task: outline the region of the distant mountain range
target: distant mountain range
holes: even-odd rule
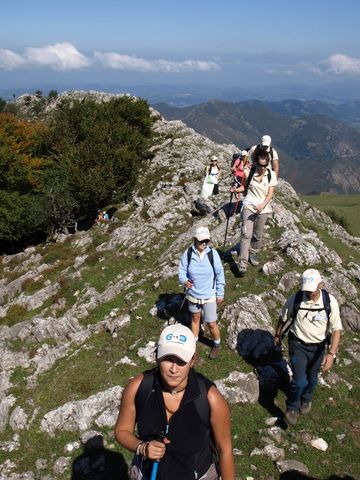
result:
[[[176,108],[163,103],[152,105],[168,120],[179,119],[198,132],[219,143],[233,143],[240,149],[257,144],[263,134],[270,134],[273,139],[273,145],[279,151],[281,170],[281,176],[290,182],[299,193],[333,192],[338,193],[360,193],[360,133],[358,129],[360,125],[360,101],[354,101],[337,105],[323,102],[313,101],[285,100],[277,102],[250,101],[238,103],[212,101],[184,108]]]
[[[7,100],[25,93],[33,93],[38,90],[46,94],[53,89],[60,92],[75,90],[92,90],[113,93],[129,93],[147,100],[152,104],[157,103],[165,103],[178,107],[184,107],[206,102],[215,99],[223,101],[238,102],[253,100],[280,102],[290,99],[304,101],[329,103],[329,105],[355,101],[360,99],[360,84],[359,80],[343,79],[335,82],[319,83],[310,85],[292,82],[267,85],[254,84],[250,85],[241,85],[241,79],[234,78],[234,86],[214,84],[180,83],[176,84],[164,83],[140,84],[135,82],[129,83],[114,83],[105,80],[98,82],[85,82],[80,80],[67,83],[56,81],[50,81],[31,85],[29,78],[24,86],[19,85],[6,87],[0,83],[0,96]]]

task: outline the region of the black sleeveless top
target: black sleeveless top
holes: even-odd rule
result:
[[[143,441],[149,441],[157,438],[160,433],[166,434],[171,443],[166,446],[166,453],[159,463],[156,480],[191,480],[202,477],[209,468],[212,462],[210,411],[207,398],[207,392],[214,384],[205,377],[190,368],[188,382],[178,410],[172,416],[168,424],[158,370],[155,369],[144,373],[144,378],[138,389],[135,399],[137,430],[139,438]],[[145,461],[143,471],[145,476],[150,478],[153,461]],[[144,392],[143,383],[150,386]],[[150,374],[151,379],[144,380]],[[201,382],[205,387],[201,387]]]

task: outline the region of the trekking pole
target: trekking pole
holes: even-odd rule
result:
[[[160,460],[155,460],[153,463],[150,480],[156,480],[157,472]],[[158,441],[163,441],[166,435],[167,434],[162,433],[159,433],[157,437]],[[167,433],[168,429],[168,425],[167,424],[166,433]]]
[[[184,297],[181,304],[180,309],[181,311],[183,307],[186,300],[186,295],[189,290],[189,288],[187,287],[185,287],[184,292]],[[193,280],[188,278],[188,281],[190,281],[193,287]]]
[[[232,202],[233,192],[231,192],[230,197],[228,213],[226,226],[224,240],[223,248],[225,248],[227,234],[229,222],[230,214],[230,210]]]
[[[237,210],[241,194],[239,193],[237,197],[237,199],[234,212],[235,212],[236,215],[237,211]]]
[[[186,299],[186,295],[189,289],[187,288],[185,288],[184,295],[184,297],[182,301],[180,307],[180,309],[181,311],[183,307]]]
[[[150,480],[156,480],[157,472],[159,464],[159,460],[157,460],[153,462],[152,470],[151,472],[151,476]]]

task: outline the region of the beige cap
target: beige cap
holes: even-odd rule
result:
[[[302,278],[302,285],[301,290],[303,291],[307,291],[312,292],[316,291],[319,285],[322,281],[322,278],[318,270],[314,269],[308,269],[303,273]]]
[[[188,363],[192,358],[196,350],[196,340],[191,330],[187,327],[179,323],[167,327],[162,331],[158,342],[157,359],[159,360],[164,357],[173,355]]]
[[[208,228],[206,227],[198,227],[195,232],[195,237],[198,241],[209,240],[210,240],[210,233]]]

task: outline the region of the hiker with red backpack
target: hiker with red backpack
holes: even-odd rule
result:
[[[209,359],[216,359],[220,351],[220,331],[217,321],[217,304],[223,302],[225,281],[223,266],[219,255],[217,251],[209,246],[210,240],[210,233],[208,227],[200,227],[196,229],[193,245],[184,252],[180,260],[178,273],[180,282],[186,290],[186,295],[192,320],[191,329],[197,341],[199,336],[201,317],[208,327],[213,341],[213,346],[209,355]]]
[[[245,149],[239,153],[233,154],[232,162],[231,171],[234,176],[234,179],[238,185],[245,185],[246,171],[249,168],[248,153]]]
[[[157,348],[157,367],[131,378],[122,395],[121,403],[115,430],[115,438],[122,446],[135,453],[130,471],[130,479],[155,480],[217,480],[221,474],[221,480],[236,480],[232,447],[230,413],[227,403],[216,387],[214,383],[194,370],[196,343],[194,336],[190,329],[180,323],[166,327],[161,333]],[[133,434],[136,426],[137,435]]]
[[[342,327],[337,300],[325,290],[322,278],[318,270],[314,269],[309,269],[303,272],[301,290],[289,297],[284,305],[276,328],[275,345],[280,347],[283,336],[289,331],[288,339],[290,362],[293,375],[288,396],[286,403],[285,422],[292,426],[296,425],[299,413],[307,415],[311,409],[313,395],[317,384],[319,372],[322,364],[322,370],[324,374],[332,368],[337,354],[340,341]]]
[[[243,192],[243,203],[241,233],[241,244],[238,268],[240,275],[244,275],[247,271],[249,261],[254,266],[260,265],[256,255],[261,247],[261,243],[265,225],[272,212],[271,203],[277,180],[275,172],[269,168],[269,156],[259,149],[254,154],[254,163],[247,175],[245,185],[231,187],[230,192]]]
[[[253,165],[255,161],[255,153],[258,155],[259,152],[261,152],[269,155],[270,161],[269,165],[272,170],[276,173],[276,177],[279,178],[279,157],[277,151],[272,146],[272,138],[268,135],[263,135],[261,139],[260,144],[252,146],[248,151],[250,162]]]

